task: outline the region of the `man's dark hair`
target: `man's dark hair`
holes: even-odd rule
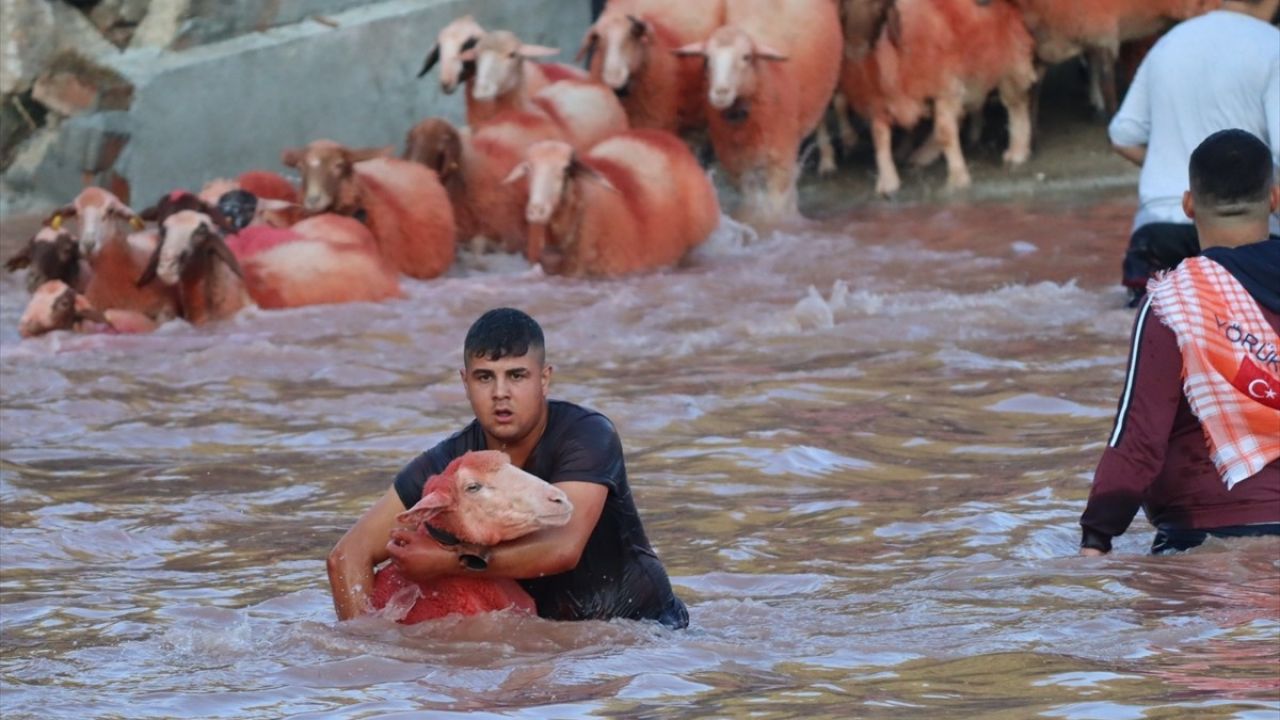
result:
[[[1265,213],[1268,203],[1268,195],[1274,181],[1274,173],[1270,151],[1263,141],[1246,131],[1237,129],[1217,131],[1204,140],[1191,154],[1189,169],[1190,186],[1198,213],[1205,212],[1221,217],[1256,214],[1259,204]]]
[[[484,313],[471,326],[464,341],[464,362],[474,358],[484,358],[493,361],[506,357],[518,357],[534,351],[542,362],[545,358],[545,343],[542,329],[534,319],[522,311],[512,308],[496,308]]]

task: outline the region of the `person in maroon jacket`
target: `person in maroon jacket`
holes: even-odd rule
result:
[[[1280,462],[1273,458],[1260,471],[1229,488],[1211,457],[1205,429],[1190,406],[1183,385],[1183,359],[1175,334],[1152,310],[1152,300],[1148,297],[1135,318],[1127,376],[1114,428],[1097,468],[1087,504],[1079,522],[1082,527],[1081,555],[1094,556],[1109,553],[1113,537],[1124,534],[1140,506],[1157,532],[1151,549],[1154,554],[1183,550],[1202,544],[1208,536],[1224,537],[1280,534]],[[1206,257],[1222,266],[1247,290],[1271,328],[1280,333],[1280,237],[1268,236],[1268,214],[1280,208],[1280,194],[1267,146],[1255,137],[1241,130],[1225,130],[1210,136],[1193,153],[1190,164],[1190,190],[1184,197],[1184,210],[1195,222]],[[1280,374],[1276,347],[1261,345],[1251,354],[1273,376]],[[1274,431],[1280,434],[1280,418]]]

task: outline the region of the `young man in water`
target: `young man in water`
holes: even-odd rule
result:
[[[1137,307],[1152,273],[1175,267],[1184,258],[1199,254],[1196,228],[1181,212],[1182,195],[1187,188],[1185,170],[1191,151],[1203,139],[1219,129],[1242,128],[1270,144],[1273,161],[1280,165],[1280,30],[1269,24],[1280,7],[1280,0],[1226,0],[1220,9],[1181,23],[1160,39],[1143,61],[1108,131],[1115,151],[1141,168],[1138,192],[1140,205],[1135,217],[1129,246],[1123,261],[1123,283],[1130,289],[1131,307]]]
[[[462,382],[476,420],[410,462],[397,475],[392,486],[339,541],[328,557],[328,573],[338,618],[344,620],[369,612],[375,566],[390,558],[413,580],[478,572],[463,566],[458,555],[414,528],[397,527],[396,516],[419,502],[426,479],[443,471],[452,460],[471,450],[502,450],[514,464],[564,491],[574,507],[573,518],[563,527],[543,530],[494,547],[482,574],[518,580],[535,601],[539,616],[560,620],[627,618],[655,620],[674,629],[688,626],[686,606],[674,595],[666,572],[649,543],[629,489],[620,438],[611,422],[599,413],[568,402],[547,399],[553,368],[545,362],[545,340],[540,326],[525,313],[508,307],[491,310],[475,321],[465,337]]]
[[[1111,438],[1097,468],[1086,509],[1082,516],[1081,555],[1101,555],[1110,551],[1112,538],[1126,531],[1140,505],[1157,530],[1152,553],[1194,548],[1207,538],[1280,534],[1280,327],[1280,237],[1268,236],[1268,214],[1280,207],[1280,187],[1276,183],[1271,152],[1262,141],[1243,130],[1214,132],[1193,151],[1190,162],[1190,190],[1184,195],[1183,208],[1195,223],[1204,249],[1201,257],[1185,259],[1175,271],[1152,283],[1135,321],[1127,378]]]

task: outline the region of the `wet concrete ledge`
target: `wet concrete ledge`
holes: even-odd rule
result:
[[[435,76],[415,77],[440,27],[468,12],[486,27],[511,29],[527,41],[562,48],[561,61],[571,61],[589,21],[589,0],[390,0],[178,52],[138,49],[96,59],[132,83],[132,98],[127,108],[77,115],[29,143],[0,180],[0,216],[64,202],[88,183],[128,188],[131,203],[141,208],[174,187],[197,188],[207,180],[257,168],[278,169],[280,150],[319,138],[330,138],[351,146],[400,145],[411,124],[432,114],[460,121],[464,113],[462,95],[442,96]]]

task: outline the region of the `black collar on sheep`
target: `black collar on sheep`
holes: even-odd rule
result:
[[[423,521],[423,526],[431,537],[442,546],[451,547],[466,546],[467,550],[472,550],[476,552],[464,552],[459,554],[459,562],[468,569],[476,571],[481,571],[487,568],[487,549],[463,543],[457,536]]]

